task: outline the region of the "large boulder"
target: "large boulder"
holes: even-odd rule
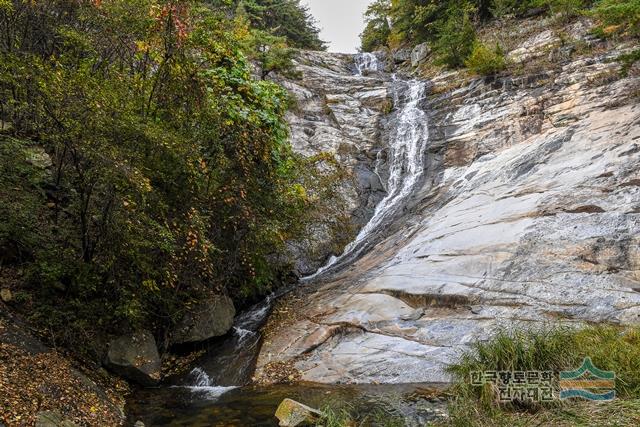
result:
[[[221,295],[217,295],[198,304],[189,311],[182,319],[173,332],[171,340],[171,344],[181,344],[199,342],[207,340],[214,337],[225,335],[232,327],[236,311],[233,302],[229,297]]]
[[[141,331],[134,333],[122,336],[112,341],[109,346],[105,360],[105,365],[111,370],[117,374],[125,378],[136,382],[144,386],[151,386],[155,385],[159,382],[161,374],[161,362],[155,340],[151,333],[147,331]]]
[[[288,398],[283,400],[277,409],[275,415],[279,421],[279,425],[285,427],[294,427],[302,425],[314,425],[317,420],[323,417],[322,412],[316,410],[294,400]]]
[[[427,59],[431,53],[431,50],[426,42],[418,45],[412,50],[411,55],[411,61],[413,68],[419,65]]]
[[[412,51],[408,48],[403,48],[393,52],[392,56],[394,63],[399,64],[410,60]]]
[[[8,303],[12,301],[13,299],[13,295],[10,289],[4,288],[0,290],[0,298],[3,302]]]

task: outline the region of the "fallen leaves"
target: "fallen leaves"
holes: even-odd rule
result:
[[[302,376],[291,360],[286,362],[272,362],[264,366],[259,377],[253,379],[258,385],[297,383],[301,380]]]
[[[162,364],[162,376],[164,378],[185,372],[190,369],[193,362],[205,354],[207,350],[198,350],[184,356],[180,356],[168,354],[163,357]]]
[[[10,344],[0,343],[0,420],[9,427],[34,425],[37,413],[44,411],[54,411],[81,426],[120,426],[123,422],[119,409],[122,405],[119,395],[114,391],[101,392],[96,385],[73,369],[69,361],[58,354],[53,352],[31,355],[20,348]]]

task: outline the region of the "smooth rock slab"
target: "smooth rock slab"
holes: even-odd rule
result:
[[[424,185],[415,191],[413,203],[400,221],[386,224],[369,237],[378,242],[374,249],[340,271],[300,290],[297,321],[274,327],[258,358],[258,371],[267,362],[293,362],[305,381],[363,383],[436,382],[449,380],[444,369],[475,341],[488,339],[498,328],[536,328],[546,325],[598,322],[640,325],[640,105],[637,100],[640,83],[638,75],[603,82],[597,78],[603,73],[618,74],[617,57],[632,47],[609,48],[561,65],[541,75],[473,81],[470,85],[424,101],[431,125]],[[556,43],[556,35],[543,29],[515,51],[523,60],[543,54]],[[459,77],[449,72],[433,79],[443,88]]]

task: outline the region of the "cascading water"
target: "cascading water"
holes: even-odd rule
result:
[[[372,53],[362,53],[355,55],[354,59],[356,70],[358,75],[362,76],[369,72],[375,72],[382,71],[383,67],[376,55]]]
[[[264,323],[270,311],[275,297],[271,296],[241,314],[235,319],[232,336],[222,342],[215,343],[200,360],[196,361],[196,366],[186,377],[181,379],[175,387],[185,388],[197,394],[202,399],[213,399],[230,390],[245,385],[250,382],[260,344],[261,336],[259,330]]]
[[[216,386],[206,372],[200,368],[194,368],[189,374],[193,381],[193,385],[184,387],[196,393],[201,394],[201,398],[213,399],[218,397],[224,393],[237,387],[234,386]]]
[[[374,234],[385,221],[395,215],[402,206],[404,201],[410,196],[423,175],[425,167],[425,152],[429,141],[428,120],[427,113],[420,108],[420,102],[424,99],[426,90],[426,83],[416,80],[411,80],[395,86],[394,99],[394,105],[399,107],[394,128],[391,133],[387,157],[388,172],[389,176],[385,186],[386,196],[377,206],[371,219],[361,230],[355,239],[348,245],[340,256],[334,256],[321,268],[314,274],[303,279],[308,281],[332,269],[343,261],[358,256],[367,246]],[[377,71],[379,67],[376,56],[372,54],[358,54],[355,58],[358,75],[362,75],[368,71]],[[375,173],[380,176],[380,161],[377,160]],[[393,79],[394,83],[401,83],[394,74]]]

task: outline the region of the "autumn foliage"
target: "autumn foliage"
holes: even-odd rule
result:
[[[132,327],[145,327],[155,331],[158,342],[165,343],[165,333],[193,301],[212,293],[227,292],[241,304],[268,292],[288,270],[286,242],[300,236],[314,211],[314,189],[302,187],[301,170],[315,165],[305,164],[290,151],[283,117],[288,105],[287,96],[278,85],[252,78],[246,52],[248,33],[225,12],[200,1],[126,0],[94,0],[0,1],[0,179],[0,232],[1,266],[14,272],[16,303],[54,342],[80,346],[90,355],[99,357],[100,337]]]

